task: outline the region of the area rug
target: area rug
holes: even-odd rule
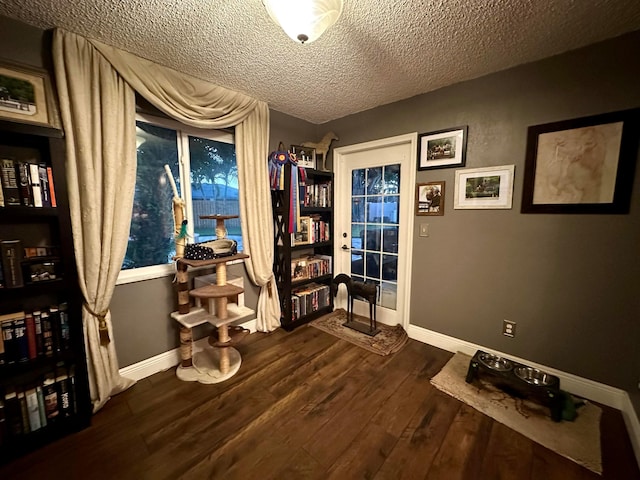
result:
[[[374,353],[384,356],[397,352],[408,342],[408,336],[405,330],[400,325],[392,326],[377,323],[377,327],[382,331],[373,337],[344,326],[343,325],[347,320],[347,312],[343,309],[337,309],[331,313],[310,322],[311,326],[349,342]],[[353,320],[369,324],[369,319],[355,314]]]
[[[466,383],[465,379],[471,357],[458,352],[431,381],[435,387],[538,443],[598,474],[602,475],[602,466],[600,442],[600,426],[601,408],[588,402],[577,409],[578,415],[574,421],[555,422],[551,420],[548,408],[534,402],[511,396],[480,377],[471,384]]]

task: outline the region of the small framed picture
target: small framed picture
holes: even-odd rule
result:
[[[444,215],[445,183],[443,180],[438,182],[420,183],[416,185],[416,215],[421,216],[439,216]]]
[[[316,169],[316,153],[315,148],[296,145],[291,145],[291,153],[296,155],[297,162],[298,166],[311,169]]]
[[[522,213],[558,213],[611,214],[629,213],[640,127],[640,109],[632,109],[529,127],[523,188]]]
[[[301,216],[300,219],[299,230],[296,232],[291,234],[292,238],[292,246],[303,245],[308,244],[312,242],[311,238],[312,218],[308,216]]]
[[[56,123],[52,108],[53,104],[52,92],[48,75],[45,70],[6,61],[0,59],[0,118],[19,122],[40,124],[50,126]]]
[[[418,170],[422,170],[465,166],[465,161],[468,126],[462,126],[443,130],[421,134],[419,135],[418,150]]]
[[[513,184],[515,165],[500,166],[470,169],[456,170],[455,175],[454,209],[512,209]]]

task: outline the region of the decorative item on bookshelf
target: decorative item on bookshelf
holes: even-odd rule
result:
[[[316,155],[315,148],[302,146],[298,145],[291,145],[291,153],[296,156],[297,164],[300,167],[314,169],[316,168]]]

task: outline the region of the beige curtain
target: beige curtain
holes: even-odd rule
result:
[[[80,37],[62,35],[57,31],[54,40],[54,58],[63,125],[65,130],[67,153],[66,169],[74,244],[80,287],[84,298],[83,319],[91,395],[94,411],[98,411],[111,396],[131,386],[134,382],[119,376],[114,342],[101,341],[101,335],[112,331],[108,308],[127,247],[136,173],[135,135],[135,94],[106,60]]]
[[[134,90],[170,116],[184,123],[202,128],[236,127],[236,147],[241,195],[240,202],[244,250],[251,257],[245,261],[250,279],[261,288],[257,314],[257,328],[261,331],[272,331],[280,325],[280,305],[272,271],[273,257],[273,227],[267,164],[269,129],[269,111],[265,103],[188,76],[104,44],[59,29],[54,32],[53,52],[68,153],[67,170],[74,242],[82,291],[86,301],[83,313],[94,411],[100,408],[110,396],[133,384],[119,376],[117,359],[113,342],[101,342],[100,335],[112,331],[108,307],[127,246],[135,178],[135,113]]]

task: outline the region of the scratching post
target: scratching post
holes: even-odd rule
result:
[[[210,260],[191,260],[177,257],[178,305],[178,312],[174,312],[171,316],[180,323],[181,363],[175,374],[184,381],[196,381],[206,384],[219,383],[236,374],[241,364],[240,354],[233,346],[241,341],[250,331],[230,324],[255,314],[254,311],[236,303],[245,290],[240,286],[227,283],[227,262],[238,259],[248,258],[247,254],[239,253],[232,256],[217,258]],[[188,267],[216,266],[216,285],[210,284],[189,290]],[[216,328],[207,341],[211,348],[192,354],[192,327],[208,322]],[[238,216],[210,215],[199,218],[216,220],[216,234],[222,238],[227,235],[224,220]],[[200,306],[202,302],[208,305],[215,304],[215,314]],[[190,297],[195,298],[196,308],[191,306]]]

